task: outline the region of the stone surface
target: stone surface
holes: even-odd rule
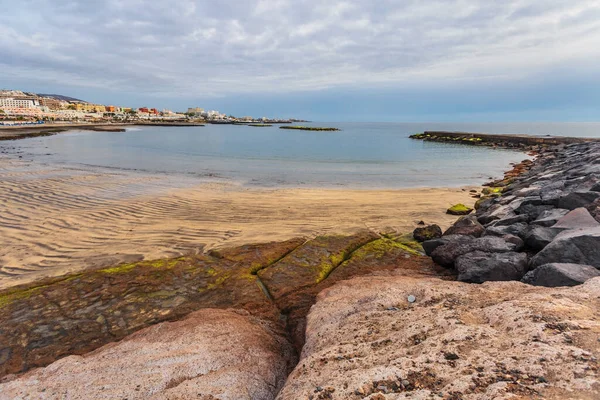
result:
[[[473,210],[472,208],[467,206],[463,204],[456,204],[448,209],[446,212],[447,214],[456,215],[466,215],[470,214]]]
[[[596,199],[600,198],[600,192],[587,191],[585,192],[574,192],[570,193],[565,196],[561,197],[558,202],[558,207],[566,209],[573,210],[577,208],[584,207],[589,204],[594,202]]]
[[[549,227],[555,224],[559,220],[571,211],[564,209],[554,208],[549,210],[542,212],[536,220],[531,223],[533,225],[537,225],[542,226]]]
[[[572,229],[591,228],[600,226],[599,222],[595,220],[586,208],[581,207],[571,211],[563,217],[558,220],[556,224],[552,226],[553,228],[568,229]]]
[[[552,263],[542,265],[529,272],[523,277],[522,282],[536,286],[555,287],[570,286],[574,286],[582,284],[588,280],[600,276],[600,270],[588,265],[561,263]]]
[[[551,243],[554,239],[561,231],[560,229],[551,228],[542,226],[531,226],[530,230],[529,230],[525,236],[525,243],[527,247],[533,250],[537,251],[541,250]]]
[[[525,274],[527,270],[527,255],[524,253],[511,252],[501,253],[490,253],[482,251],[476,251],[459,256],[455,262],[455,266],[458,273],[457,279],[462,282],[477,283],[481,283],[489,281],[499,281],[520,280]]]
[[[493,399],[595,399],[600,397],[600,381],[598,372],[600,352],[598,311],[600,307],[600,278],[593,279],[576,288],[538,288],[515,282],[490,282],[478,285],[427,279],[396,278],[391,272],[390,276],[359,278],[341,282],[321,293],[308,316],[307,339],[300,361],[278,396],[278,400],[315,399],[352,400],[367,399],[427,399],[431,398],[476,400]],[[410,294],[416,296],[416,302],[411,304],[406,300]]]
[[[456,259],[462,255],[476,251],[495,252],[510,252],[514,250],[516,246],[511,243],[509,243],[498,237],[487,236],[489,237],[476,238],[469,240],[453,240],[436,248],[432,253],[432,259],[438,264],[444,267],[449,268],[453,267]]]
[[[514,223],[516,224],[509,225],[491,226],[486,228],[483,236],[495,236],[502,237],[509,234],[517,236],[524,239],[526,233],[528,230],[528,225],[525,223]]]
[[[422,242],[433,239],[438,238],[442,236],[442,232],[441,228],[437,225],[433,224],[428,226],[422,227],[417,227],[413,232],[413,236],[416,241]]]
[[[477,217],[474,215],[469,215],[460,218],[449,228],[444,232],[444,235],[467,235],[475,237],[480,237],[486,229],[477,221]]]
[[[85,356],[68,356],[44,368],[37,369],[6,383],[0,384],[0,398],[7,399],[162,399],[211,399],[236,400],[273,399],[286,380],[287,375],[296,362],[293,348],[272,323],[249,316],[247,312],[237,312],[229,310],[205,309],[191,314],[181,321],[161,323],[135,333],[116,343],[109,344]]]
[[[590,265],[600,269],[600,227],[577,230],[566,231],[561,233],[547,246],[531,260],[531,266],[535,268],[544,264],[553,263],[570,263]]]

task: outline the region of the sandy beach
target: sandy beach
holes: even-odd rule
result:
[[[182,181],[167,175],[144,175],[119,171],[114,172],[46,165],[6,157],[0,159],[0,235],[2,242],[0,249],[0,288],[84,269],[117,264],[126,261],[170,257],[247,243],[267,242],[300,236],[311,237],[327,233],[348,233],[360,230],[411,232],[419,221],[449,226],[457,217],[444,214],[447,207],[459,202],[473,203],[467,188],[439,188],[392,190],[281,189],[251,189],[229,184]]]

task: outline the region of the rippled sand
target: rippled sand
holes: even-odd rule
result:
[[[0,288],[41,278],[92,267],[111,265],[130,260],[160,258],[204,251],[211,248],[254,242],[281,240],[302,235],[311,236],[327,233],[346,233],[366,228],[377,231],[392,228],[400,232],[411,232],[418,220],[447,226],[456,218],[445,214],[446,207],[458,202],[473,203],[466,189],[415,189],[376,191],[319,189],[249,189],[230,184],[208,183],[159,175],[146,175],[124,172],[111,172],[46,165],[9,158],[0,158]]]

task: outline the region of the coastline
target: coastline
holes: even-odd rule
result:
[[[343,189],[250,189],[236,185],[217,183],[179,184],[168,177],[115,172],[44,167],[26,168],[24,161],[0,159],[0,169],[5,178],[0,183],[0,233],[4,245],[0,251],[0,288],[34,281],[40,278],[143,259],[155,259],[202,253],[211,249],[301,237],[309,238],[325,234],[350,234],[359,230],[411,232],[420,220],[449,227],[456,218],[444,213],[454,203],[474,203],[469,192],[474,187],[456,188],[426,188],[387,190]]]

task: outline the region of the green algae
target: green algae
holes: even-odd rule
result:
[[[99,270],[98,272],[106,274],[120,274],[129,272],[137,267],[148,267],[164,269],[171,269],[175,267],[179,262],[184,260],[185,258],[181,257],[174,259],[165,259],[149,261],[143,261],[139,262],[122,264],[117,266],[103,269]]]
[[[483,188],[482,193],[483,194],[485,195],[500,194],[504,192],[505,188],[501,187],[485,187],[487,188]]]
[[[457,204],[447,209],[447,214],[458,215],[466,215],[472,212],[473,210],[472,208],[467,206],[463,204]]]

